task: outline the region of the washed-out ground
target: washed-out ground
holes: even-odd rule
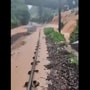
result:
[[[70,53],[66,51],[66,48],[62,47],[65,45],[56,45],[47,38],[45,36],[43,30],[44,27],[53,27],[57,32],[58,26],[58,19],[56,16],[56,25],[54,20],[51,21],[55,23],[50,23],[44,26],[37,25],[36,31],[35,29],[32,33],[27,32],[27,26],[23,26],[15,28],[16,29],[11,30],[11,90],[26,90],[26,87],[24,87],[25,83],[28,82],[29,78],[29,74],[27,73],[31,70],[32,64],[31,66],[31,62],[33,62],[33,58],[37,43],[39,34],[39,30],[41,32],[40,39],[40,47],[38,56],[38,60],[40,61],[36,67],[37,71],[38,70],[40,71],[37,73],[35,73],[34,80],[36,80],[40,83],[38,87],[35,89],[40,90],[79,90],[78,87],[79,87],[78,85],[79,81],[78,83],[79,76],[78,75],[79,71],[78,70],[78,66],[74,64],[70,64],[69,59],[69,55]],[[75,14],[70,15],[71,11],[70,11],[66,13],[63,13],[62,18],[63,16],[63,20],[67,22],[63,28],[61,33],[63,33],[65,37],[67,42],[69,42],[69,38],[71,33],[72,33],[74,29],[76,24],[76,20],[78,19],[78,16],[75,16]],[[68,47],[67,49],[70,51],[71,51]],[[75,54],[77,54],[76,52]]]
[[[44,65],[47,65],[49,62],[46,57],[48,56],[47,51],[46,43],[45,41],[45,37],[43,32],[43,28],[40,26],[36,28],[36,32],[35,30],[32,34],[27,33],[27,30],[24,30],[27,28],[23,27],[24,28],[20,27],[15,30],[17,31],[14,31],[15,29],[12,31],[11,39],[13,39],[12,41],[13,43],[11,45],[11,90],[26,90],[26,87],[24,87],[25,83],[28,82],[29,78],[28,72],[30,71],[32,66],[31,63],[32,61],[33,63],[33,58],[34,54],[38,39],[39,34],[39,30],[41,32],[40,39],[40,47],[38,60],[41,62],[36,66],[37,71],[38,69],[39,71],[39,72],[35,74],[34,79],[35,80],[37,80],[40,84],[37,88],[37,90],[43,90],[47,89],[48,85],[47,81],[46,80],[47,76],[49,72],[50,71],[46,69]],[[15,34],[19,34],[20,35],[17,35]],[[20,34],[21,32],[23,34]],[[17,30],[19,29],[20,31]],[[14,40],[13,38],[14,35]]]

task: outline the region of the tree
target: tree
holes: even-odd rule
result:
[[[28,8],[25,4],[25,1],[23,0],[11,0],[11,28],[21,25],[29,23],[28,22],[30,17],[30,12],[29,14]]]

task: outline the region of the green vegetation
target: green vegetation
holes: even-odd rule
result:
[[[48,35],[54,31],[53,28],[49,27],[47,28],[45,28],[44,31],[45,35]]]
[[[64,35],[63,35],[60,33],[56,32],[53,28],[49,27],[47,28],[45,28],[44,31],[45,35],[51,39],[55,42],[58,43],[62,41],[65,41]]]
[[[45,28],[44,29],[44,34],[55,42],[57,43],[61,43],[59,42],[64,41],[65,43],[65,40],[64,35],[63,35],[60,33],[56,32],[53,28],[49,27]],[[70,56],[69,60],[70,58],[70,63],[73,63],[78,65],[78,61],[77,56],[76,56],[71,52]]]
[[[78,65],[78,60],[76,56],[72,53],[70,55],[70,62]]]
[[[11,0],[11,28],[13,28],[20,25],[24,25],[28,23],[30,16],[30,12],[29,14],[28,9],[26,5],[25,6],[25,1],[23,0]]]
[[[70,43],[72,43],[78,40],[78,32],[79,34],[78,29],[78,22],[75,28],[74,33],[73,31],[70,37]]]

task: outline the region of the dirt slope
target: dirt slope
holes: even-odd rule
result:
[[[11,49],[14,49],[19,47],[25,44],[26,43],[22,40],[26,37],[24,36],[28,36],[29,34],[27,31],[27,30],[26,26],[22,26],[15,28],[11,30]]]
[[[21,26],[17,27],[13,29],[11,29],[11,36],[12,36],[18,33],[26,32],[27,31],[26,26]]]
[[[64,12],[61,13],[62,20],[61,20],[64,24],[64,26],[61,31],[62,34],[64,34],[66,41],[68,44],[70,42],[69,39],[72,32],[73,32],[76,25],[76,23],[78,19],[78,10],[76,9],[73,11],[71,10]],[[54,25],[54,29],[58,31],[58,16],[55,16],[52,20],[50,24],[50,26],[52,26],[53,27]]]
[[[63,28],[61,32],[63,35],[64,33],[64,36],[66,40],[67,44],[68,43],[71,41],[69,39],[72,32],[73,32],[76,25],[76,21],[74,20],[72,20],[68,22]]]

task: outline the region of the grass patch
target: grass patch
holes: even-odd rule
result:
[[[44,31],[45,35],[51,39],[55,42],[58,43],[62,41],[65,41],[64,35],[63,35],[60,33],[56,32],[53,28],[49,27],[47,28],[45,28]]]
[[[78,61],[77,56],[75,56],[72,52],[70,55],[70,62],[78,65]]]
[[[48,35],[54,31],[53,28],[49,27],[48,28],[44,28],[44,31],[45,35]]]

